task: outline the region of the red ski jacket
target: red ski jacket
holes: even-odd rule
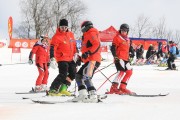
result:
[[[49,46],[45,46],[40,42],[39,41],[37,42],[36,43],[33,47],[30,53],[29,58],[31,58],[32,59],[34,55],[35,54],[36,54],[35,59],[36,63],[48,63],[50,59],[49,54]]]
[[[89,29],[87,32],[83,33],[82,47],[81,50],[82,54],[86,52],[90,51],[91,55],[86,59],[82,59],[83,62],[85,63],[89,61],[94,61],[101,62],[101,55],[100,44],[99,33],[97,29],[93,28]]]
[[[73,33],[68,31],[66,32],[62,32],[58,29],[57,28],[55,35],[52,37],[51,46],[54,46],[54,55],[57,61],[72,61],[73,59],[74,54],[77,52],[76,45],[76,40],[74,39],[74,35]]]
[[[130,39],[127,37],[122,37],[120,33],[117,33],[115,37],[114,36],[112,44],[116,46],[116,54],[119,59],[124,59],[122,60],[128,61],[129,57],[129,51],[130,43]]]

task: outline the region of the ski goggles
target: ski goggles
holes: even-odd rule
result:
[[[67,26],[60,26],[60,29],[67,29],[69,27]]]
[[[128,32],[128,30],[126,29],[122,29],[119,31],[124,32]]]

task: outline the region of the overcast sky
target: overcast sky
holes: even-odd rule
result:
[[[124,23],[128,23],[130,26],[134,24],[138,16],[139,16],[143,13],[145,17],[150,17],[150,20],[154,23],[158,22],[160,18],[164,17],[166,21],[167,27],[173,30],[180,30],[180,13],[179,15],[180,7],[180,0],[82,0],[86,5],[88,9],[88,10],[86,14],[86,18],[87,20],[91,20],[94,24],[94,26],[100,30],[103,30],[107,28],[111,25],[112,25],[117,29],[119,28],[120,24]],[[20,13],[19,4],[19,0],[0,0],[0,31],[0,39],[4,38],[8,38],[7,27],[7,22],[10,15],[11,17],[12,15],[14,24],[16,24],[22,19]]]

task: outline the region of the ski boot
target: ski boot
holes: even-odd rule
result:
[[[35,86],[34,91],[35,92],[43,92],[42,87],[40,85],[36,85],[38,86]]]
[[[115,82],[113,82],[109,92],[106,92],[106,94],[115,94],[119,92],[118,87],[119,84]]]
[[[42,91],[44,91],[44,92],[49,90],[49,89],[46,84],[41,84]]]
[[[66,96],[71,96],[71,93],[67,91],[67,87],[68,88],[66,84],[62,84],[59,90],[59,93]]]
[[[90,92],[89,90],[89,99],[87,99],[83,102],[93,103],[97,103],[98,102],[98,98],[95,90],[91,90]]]
[[[83,89],[79,90],[79,95],[71,100],[73,102],[84,102],[88,100],[86,99],[90,99],[88,97],[88,93],[86,89]]]
[[[127,85],[123,83],[122,82],[119,89],[119,93],[117,94],[122,95],[135,95],[136,93],[131,91],[126,88]]]
[[[46,95],[49,96],[62,96],[61,92],[60,94],[59,91],[54,89],[50,89],[49,91],[46,91]]]

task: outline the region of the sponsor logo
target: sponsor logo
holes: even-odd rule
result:
[[[16,43],[15,41],[15,47],[21,47],[21,42],[17,41]]]
[[[28,43],[27,42],[23,42],[22,45],[22,47],[27,48],[28,47]]]

